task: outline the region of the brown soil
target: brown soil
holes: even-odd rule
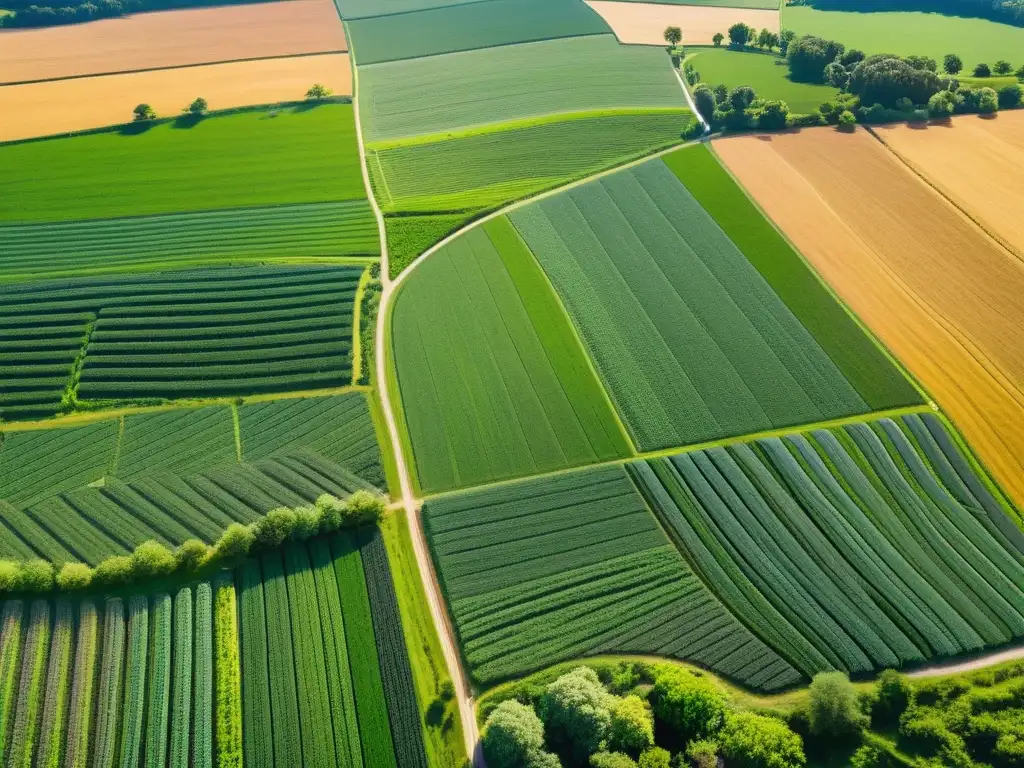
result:
[[[0,114],[17,115],[17,120],[0,121],[0,142],[88,129],[131,121],[134,106],[143,102],[150,104],[159,116],[176,115],[199,95],[205,98],[213,109],[301,100],[312,83],[322,83],[338,95],[352,95],[352,80],[348,53],[320,55],[211,65],[0,87]]]
[[[793,134],[731,138],[714,142],[715,150],[750,193],[848,304],[914,374],[959,427],[991,471],[1018,503],[1024,504],[1024,263],[969,222],[956,208],[920,180],[877,140],[861,130],[849,136],[827,128]]]
[[[147,13],[80,24],[34,29],[0,31],[0,82],[11,83],[246,59],[341,51],[347,50],[344,29],[331,0],[292,0],[288,1]]]
[[[1024,258],[1024,111],[1008,111],[991,118],[964,116],[956,118],[946,125],[931,125],[926,128],[914,128],[904,125],[877,128],[876,132],[897,154],[984,227]]]
[[[621,2],[606,0],[585,0],[604,19],[622,43],[631,44],[666,45],[663,32],[667,26],[679,26],[683,31],[683,45],[711,45],[715,33],[726,34],[729,27],[738,22],[743,22],[758,29],[767,28],[778,33],[780,25],[779,11],[774,10]]]

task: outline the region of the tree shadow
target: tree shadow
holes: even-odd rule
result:
[[[118,131],[119,135],[130,136],[141,135],[152,129],[156,125],[156,120],[148,120],[144,121],[137,121],[123,125]]]
[[[204,116],[187,113],[177,117],[172,123],[172,128],[177,129],[191,129],[203,121]]]

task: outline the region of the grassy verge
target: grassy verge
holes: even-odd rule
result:
[[[407,520],[402,512],[392,512],[381,521],[380,526],[387,548],[403,623],[403,629],[412,667],[417,699],[424,718],[424,735],[429,765],[433,768],[461,768],[466,762],[463,745],[462,727],[455,698],[444,701],[441,697],[442,684],[449,679],[439,639],[434,628],[413,550]]]

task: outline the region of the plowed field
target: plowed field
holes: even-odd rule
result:
[[[863,131],[848,136],[828,129],[784,135],[746,137],[715,142],[715,149],[759,203],[857,313],[919,379],[956,422],[986,464],[1018,502],[1024,501],[1024,300],[1024,263],[984,234],[939,195],[925,185],[880,143]]]
[[[141,102],[149,103],[159,116],[176,115],[199,95],[205,98],[213,110],[243,106],[301,100],[312,83],[322,83],[338,95],[351,94],[351,72],[348,54],[325,54],[316,56],[270,59],[104,76],[0,87],[0,113],[18,115],[18,120],[0,122],[0,142],[77,131],[128,122],[132,119],[132,108]]]
[[[665,45],[664,31],[667,26],[679,26],[683,33],[683,43],[687,45],[711,45],[714,33],[726,34],[729,27],[738,22],[743,22],[758,29],[765,28],[779,32],[779,13],[776,9],[737,8],[700,5],[686,5],[622,2],[606,0],[588,0],[588,5],[604,18],[622,44]]]
[[[1008,111],[993,119],[983,119],[973,116],[958,117],[948,125],[930,126],[924,130],[904,124],[881,127],[876,132],[894,151],[991,233],[1024,257],[1024,218],[1020,215],[1024,202],[1024,113]]]
[[[0,32],[0,82],[10,83],[248,59],[348,50],[344,30],[331,0],[292,0],[286,3],[266,3],[147,13],[80,24]]]

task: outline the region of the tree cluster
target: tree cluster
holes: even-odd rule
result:
[[[12,15],[0,18],[0,27],[22,28],[51,26],[87,22],[100,19],[117,17],[127,14],[147,11],[210,5],[210,0],[86,0],[79,2],[72,0],[62,5],[42,5],[22,0],[6,0],[4,7],[13,11]],[[249,0],[218,0],[219,5],[245,2]]]
[[[776,130],[785,128],[789,123],[789,107],[785,102],[777,100],[762,100],[757,98],[754,89],[748,86],[740,86],[730,91],[723,85],[719,85],[712,89],[708,84],[699,84],[693,91],[694,103],[703,118],[716,130],[747,130],[751,129]]]
[[[234,522],[225,529],[216,543],[211,546],[197,539],[187,540],[173,550],[156,541],[147,541],[138,545],[131,555],[109,557],[93,568],[84,563],[66,562],[57,567],[45,560],[16,561],[0,560],[0,593],[42,593],[56,588],[63,591],[77,591],[92,587],[108,589],[142,582],[159,577],[189,577],[208,567],[231,565],[251,552],[276,547],[286,540],[305,540],[316,535],[330,533],[340,529],[374,523],[379,520],[386,508],[383,498],[366,491],[358,491],[344,501],[326,494],[319,497],[313,506],[274,509],[249,526]]]

